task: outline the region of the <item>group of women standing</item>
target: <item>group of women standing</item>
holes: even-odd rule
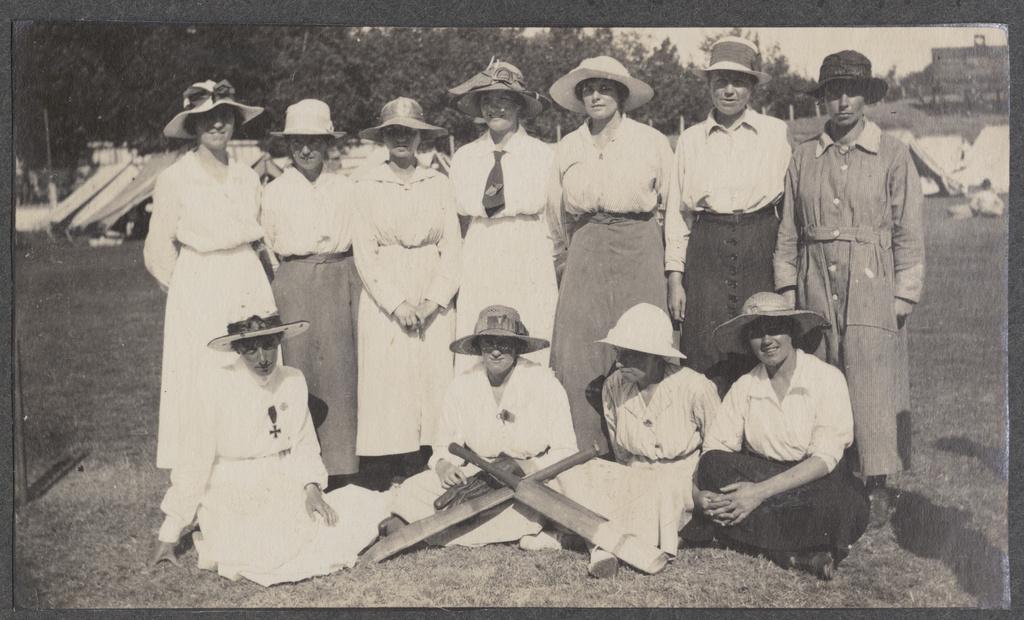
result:
[[[325,103],[307,99],[289,107],[283,131],[294,165],[261,193],[254,173],[227,155],[232,130],[263,110],[237,102],[229,83],[199,82],[185,92],[185,108],[165,128],[166,136],[195,139],[196,147],[159,177],[145,255],[147,268],[168,291],[157,466],[174,469],[189,458],[188,432],[211,397],[200,378],[231,361],[205,345],[250,308],[260,311],[276,303],[284,320],[309,319],[311,333],[283,345],[284,362],[303,372],[330,487],[353,481],[384,490],[396,476],[431,495],[466,481],[444,447],[455,438],[491,457],[503,452],[534,463],[596,444],[631,472],[597,472],[619,504],[658,523],[651,542],[674,554],[677,532],[695,509],[689,540],[718,539],[783,553],[786,563],[808,567],[826,578],[862,530],[863,499],[842,455],[856,434],[861,474],[882,477],[899,469],[890,450],[905,372],[903,324],[921,290],[920,193],[909,153],[863,117],[863,105],[881,97],[866,57],[849,51],[827,57],[816,92],[829,107],[830,121],[818,140],[800,146],[792,161],[784,124],[747,108],[752,88],[768,79],[751,42],[730,36],[715,44],[705,71],[714,108],[706,121],[684,133],[674,154],[665,135],[624,115],[653,99],[654,91],[611,57],[589,58],[550,86],[551,100],[587,119],[553,149],[527,134],[522,123],[545,111],[550,99],[526,87],[520,70],[499,60],[448,92],[453,107],[486,123],[484,135],[455,152],[449,177],[417,161],[419,143],[446,131],[427,122],[417,101],[401,96],[383,106],[379,124],[359,133],[388,147],[388,160],[345,177],[323,171],[326,154],[337,138]],[[517,531],[525,548],[552,544],[527,516]],[[796,348],[824,326],[820,355],[847,375]],[[585,504],[601,494],[565,475],[562,487]],[[592,574],[606,573],[608,554],[592,548]],[[683,321],[681,352],[669,317]],[[652,489],[648,507],[628,489]],[[712,457],[715,452],[742,453],[755,461]],[[427,486],[412,482],[426,466],[433,472]],[[406,513],[421,513],[423,501],[407,499]],[[816,548],[812,558],[784,553]],[[518,416],[529,432],[510,431]],[[792,507],[804,516],[794,531]],[[469,220],[463,240],[458,217]]]

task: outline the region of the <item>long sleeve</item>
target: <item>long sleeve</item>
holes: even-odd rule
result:
[[[328,474],[322,460],[320,447],[308,407],[308,390],[305,379],[300,372],[287,380],[290,382],[288,399],[291,403],[292,408],[301,411],[301,417],[295,435],[296,439],[289,455],[291,470],[290,472],[300,486],[315,482],[322,488],[326,487]]]
[[[706,433],[702,452],[714,450],[721,450],[731,452],[738,452],[742,449],[744,434],[744,414],[748,404],[748,387],[746,379],[749,375],[743,377],[732,386],[718,410],[714,420]]]
[[[786,174],[783,207],[773,259],[775,285],[776,291],[796,286],[797,282],[798,232],[796,221],[796,192],[799,175],[796,156],[790,163],[789,168]]]
[[[553,374],[548,374],[543,387],[543,398],[549,418],[546,430],[549,434],[550,440],[550,449],[548,454],[538,459],[538,465],[544,467],[576,453],[578,450],[568,398],[564,388]]]
[[[629,463],[632,459],[631,453],[624,449],[616,438],[616,434],[618,419],[618,413],[615,402],[614,392],[621,383],[610,376],[604,383],[602,390],[603,411],[607,426],[610,444],[617,463]]]
[[[665,215],[665,271],[672,271],[683,272],[685,268],[685,259],[690,232],[690,222],[686,222],[683,217],[681,195],[683,176],[682,135],[680,136],[670,169],[670,177],[667,182],[668,188]]]
[[[811,441],[806,453],[810,456],[816,456],[826,463],[829,473],[835,468],[846,448],[853,443],[853,421],[851,403],[847,383],[840,370],[821,364],[823,376],[816,378],[816,413],[815,424],[811,433]]]
[[[425,298],[430,299],[443,308],[449,304],[459,288],[459,276],[461,268],[461,231],[458,219],[454,191],[450,181],[445,179],[443,194],[443,233],[437,244],[440,255],[440,259],[433,277],[425,292]]]
[[[380,260],[377,241],[369,214],[364,211],[372,208],[372,204],[364,204],[365,200],[357,204],[353,232],[353,247],[356,267],[365,288],[374,300],[390,315],[405,301],[405,296],[391,283],[387,281]],[[359,196],[365,196],[365,192],[359,192]]]
[[[895,296],[913,302],[919,301],[923,290],[924,280],[924,246],[922,216],[923,197],[918,173],[907,148],[902,148],[897,155],[889,175],[889,194],[892,201],[892,212],[893,228],[892,247],[895,269]]]
[[[153,198],[153,209],[143,254],[145,267],[165,291],[169,286],[178,254],[178,247],[176,239],[176,227],[181,214],[182,206],[174,187],[174,179],[161,174],[156,180]]]
[[[709,380],[702,380],[695,392],[692,403],[691,413],[695,427],[699,430],[702,440],[702,446],[708,436],[709,430],[714,424],[721,402],[715,385]]]
[[[556,160],[552,167],[547,182],[547,195],[545,215],[553,248],[553,259],[556,275],[560,281],[567,258],[569,243],[568,232],[565,225],[565,214],[559,168]]]
[[[457,466],[463,460],[449,453],[448,447],[452,442],[461,445],[465,443],[465,433],[462,427],[460,413],[461,405],[466,397],[460,389],[460,381],[456,380],[449,385],[442,404],[442,410],[438,425],[437,437],[440,441],[432,447],[432,454],[428,462],[428,468],[434,470],[439,460],[444,459]]]

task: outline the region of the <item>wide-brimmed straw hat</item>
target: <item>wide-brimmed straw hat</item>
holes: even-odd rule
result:
[[[520,114],[521,118],[531,118],[543,111],[549,104],[549,100],[542,95],[525,87],[522,71],[510,63],[492,59],[491,63],[482,72],[478,73],[464,82],[448,90],[452,105],[465,114],[475,117],[482,116],[480,109],[481,95],[486,92],[503,91],[516,94],[523,103]]]
[[[205,113],[221,105],[229,105],[238,109],[241,115],[243,125],[263,112],[264,108],[240,103],[234,99],[235,89],[226,79],[215,83],[212,79],[201,82],[196,82],[183,92],[183,111],[174,116],[163,130],[164,136],[172,138],[194,138],[195,135],[186,131],[185,120],[189,115]]]
[[[358,134],[361,138],[378,142],[382,142],[381,131],[384,127],[395,125],[405,126],[419,131],[426,137],[439,137],[446,134],[447,130],[425,122],[422,108],[418,102],[408,97],[399,97],[388,102],[382,107],[379,124],[363,130]]]
[[[325,102],[315,99],[305,99],[289,106],[286,111],[285,128],[281,131],[273,131],[269,132],[271,136],[282,137],[298,135],[319,136],[330,136],[336,138],[343,136],[344,132],[335,131],[330,112],[330,108]]]
[[[715,328],[712,337],[715,346],[723,353],[751,354],[750,347],[743,334],[744,328],[752,322],[765,317],[787,317],[793,322],[795,331],[793,335],[799,337],[814,329],[829,326],[828,321],[818,313],[806,310],[797,310],[781,295],[770,292],[761,292],[753,294],[745,301],[741,309],[741,314],[723,323]]]
[[[617,60],[608,55],[585,59],[573,70],[556,80],[549,90],[552,99],[562,107],[573,112],[585,113],[584,103],[576,96],[576,86],[581,82],[588,79],[599,78],[615,81],[626,87],[628,95],[622,106],[622,112],[630,111],[647,103],[655,96],[652,87],[640,80],[631,76],[626,68]]]
[[[483,309],[480,313],[474,330],[474,334],[460,338],[450,344],[450,350],[454,352],[469,355],[480,355],[479,338],[485,336],[507,338],[516,340],[521,343],[520,354],[533,352],[547,347],[550,343],[545,339],[530,337],[528,331],[522,322],[519,313],[513,308],[500,305],[493,305]]]
[[[866,56],[854,50],[845,50],[826,56],[820,68],[818,82],[807,93],[820,98],[824,92],[824,87],[827,83],[837,81],[852,81],[861,83],[865,91],[865,102],[869,104],[874,103],[884,98],[888,88],[888,84],[884,79],[873,76],[871,62]]]
[[[733,36],[726,36],[716,41],[710,49],[707,65],[697,70],[706,74],[712,71],[734,71],[750,75],[756,78],[758,84],[765,84],[772,79],[770,75],[760,70],[761,66],[761,56],[757,46],[746,38]]]
[[[671,320],[665,311],[652,304],[640,303],[625,311],[605,337],[597,342],[612,345],[617,347],[665,357],[685,359],[687,357],[673,346],[673,332]]]
[[[271,313],[255,314],[228,324],[226,335],[213,339],[208,343],[208,347],[220,351],[231,351],[233,343],[242,340],[254,338],[280,333],[286,338],[300,334],[308,329],[310,322],[303,320],[283,323],[276,310]]]

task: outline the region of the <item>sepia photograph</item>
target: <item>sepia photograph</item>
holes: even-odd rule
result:
[[[115,608],[1010,608],[1008,337],[1010,165],[1010,51],[1007,24],[942,22],[926,25],[768,27],[740,22],[714,27],[454,27],[25,19],[11,22],[13,344],[13,598],[16,609]]]

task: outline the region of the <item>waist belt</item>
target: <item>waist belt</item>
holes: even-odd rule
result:
[[[709,223],[736,223],[747,220],[763,217],[767,215],[778,217],[777,209],[780,207],[783,201],[783,195],[779,195],[776,199],[765,205],[753,211],[747,212],[725,213],[720,213],[708,210],[700,210],[696,212],[695,218],[695,222],[705,221]]]
[[[884,249],[892,248],[892,230],[887,228],[878,229],[860,226],[834,226],[813,225],[804,227],[803,238],[810,242],[820,242],[843,241],[865,244],[877,244]]]
[[[292,262],[294,261],[312,263],[328,263],[339,262],[345,259],[353,256],[353,251],[350,249],[343,252],[318,254],[280,256],[279,257],[280,262]]]
[[[635,212],[619,213],[603,211],[591,212],[580,217],[581,223],[611,224],[627,221],[646,221],[653,218],[655,212],[651,211],[641,213]]]

